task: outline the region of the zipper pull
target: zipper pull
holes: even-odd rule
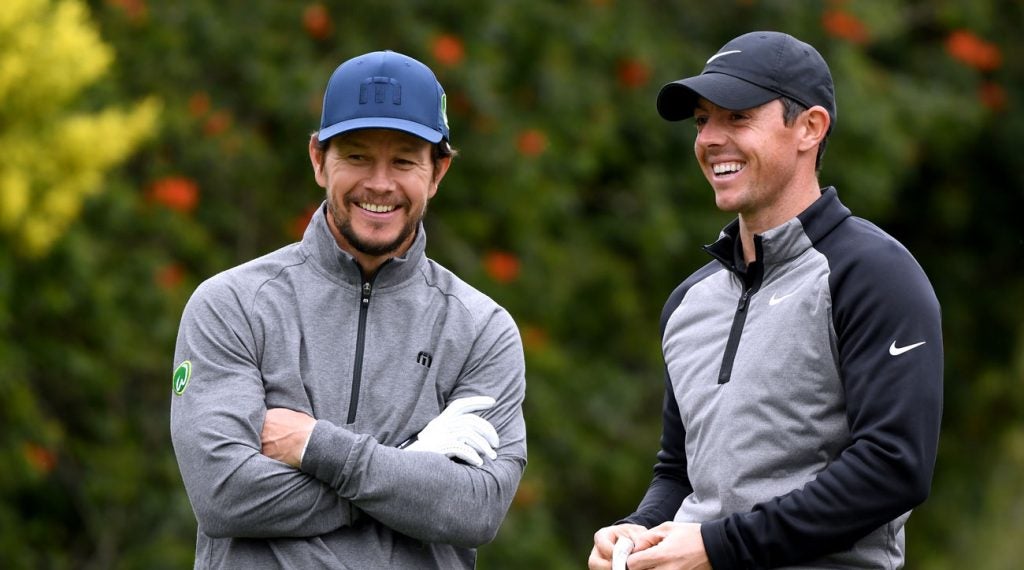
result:
[[[750,289],[746,289],[739,300],[739,304],[737,310],[741,312],[746,310],[748,303],[751,291]]]
[[[362,302],[364,305],[368,304],[371,295],[372,289],[372,285],[368,282],[364,282],[362,286]]]

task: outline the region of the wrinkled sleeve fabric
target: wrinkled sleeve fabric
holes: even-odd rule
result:
[[[327,484],[362,512],[395,531],[423,541],[473,547],[487,543],[494,538],[511,504],[526,464],[526,436],[522,405],[525,395],[525,362],[518,330],[507,311],[496,309],[477,335],[466,365],[449,400],[476,395],[491,395],[497,400],[494,407],[479,414],[495,426],[500,438],[496,461],[486,458],[483,467],[475,467],[451,460],[441,454],[402,450],[382,445],[369,435],[357,434],[324,420],[318,420],[309,440],[301,469]]]
[[[928,496],[937,452],[942,404],[943,353],[939,303],[921,267],[901,245],[864,223],[859,231],[842,233],[817,245],[829,259],[831,272],[829,280],[839,371],[844,387],[851,442],[816,478],[799,489],[755,506],[752,510],[702,524],[702,534],[711,563],[716,570],[735,568],[767,568],[798,563],[847,549],[871,531],[911,510]],[[901,351],[914,343],[916,348]]]
[[[184,309],[175,350],[175,365],[187,360],[191,363],[191,378],[183,393],[171,395],[171,437],[184,484],[198,521],[199,531],[211,537],[259,538],[310,537],[326,533],[351,523],[350,505],[321,481],[261,454],[260,436],[266,411],[263,382],[259,368],[259,340],[247,309],[252,304],[223,278],[214,276],[196,290]]]

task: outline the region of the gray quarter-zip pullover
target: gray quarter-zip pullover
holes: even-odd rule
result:
[[[191,370],[182,392],[171,396],[171,435],[185,486],[198,521],[195,568],[474,568],[477,547],[493,539],[510,505],[526,463],[525,426],[521,408],[525,393],[525,364],[518,330],[507,311],[424,255],[426,237],[422,225],[406,256],[386,262],[371,281],[364,281],[355,260],[336,245],[320,207],[301,241],[212,277],[196,290],[184,310],[175,352],[175,367],[188,360]],[[500,434],[498,458],[477,469],[435,453],[401,450],[394,447],[416,434],[453,399],[477,395],[493,396],[498,404],[481,414]],[[299,470],[260,454],[260,435],[266,410],[277,406],[305,412],[317,418]]]

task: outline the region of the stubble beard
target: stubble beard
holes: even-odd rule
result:
[[[333,200],[328,199],[328,210],[333,219],[335,226],[344,239],[357,251],[365,255],[377,257],[386,255],[396,252],[416,231],[425,214],[426,207],[416,216],[408,220],[394,240],[380,244],[370,243],[360,237],[353,228],[350,219],[341,219]]]

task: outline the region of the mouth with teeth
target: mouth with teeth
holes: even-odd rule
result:
[[[726,176],[740,172],[745,167],[744,163],[732,161],[734,162],[727,162],[717,163],[712,165],[712,170],[715,176]]]
[[[369,212],[382,214],[391,212],[395,210],[397,206],[393,205],[375,204],[367,202],[358,202],[356,205],[360,208]]]

